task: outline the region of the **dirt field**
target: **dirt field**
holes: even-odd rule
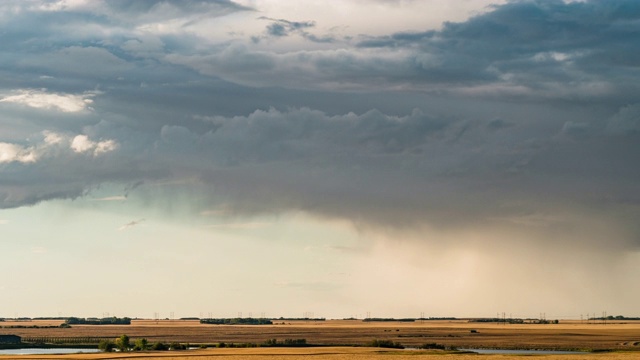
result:
[[[533,324],[508,325],[489,323],[471,323],[464,321],[431,321],[407,323],[399,322],[379,322],[367,323],[360,321],[337,320],[318,322],[278,321],[273,325],[243,326],[217,325],[201,325],[198,321],[134,320],[130,326],[114,325],[75,325],[70,328],[6,328],[11,325],[30,326],[46,326],[55,324],[37,321],[13,323],[8,322],[0,323],[0,334],[12,334],[24,337],[76,338],[85,337],[114,339],[125,333],[133,340],[146,337],[149,342],[178,342],[194,344],[231,343],[261,343],[269,339],[306,339],[308,344],[321,345],[361,345],[375,339],[398,342],[406,346],[417,346],[427,343],[434,343],[461,348],[545,349],[602,349],[636,351],[636,355],[640,360],[640,322],[628,321],[624,323],[590,324],[562,321],[558,324],[537,325]]]

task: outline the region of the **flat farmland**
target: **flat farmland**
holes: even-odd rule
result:
[[[152,360],[237,360],[245,359],[258,360],[303,360],[307,359],[320,360],[456,360],[512,360],[523,359],[522,355],[483,355],[464,353],[455,354],[433,351],[403,351],[368,348],[328,347],[326,348],[304,348],[300,349],[286,348],[215,349],[208,349],[177,352],[108,353],[55,355],[14,355],[0,356],[4,360],[48,359],[55,360],[78,360],[82,359],[91,360],[121,359]],[[540,355],[534,357],[546,360],[573,360],[586,358],[601,360],[627,360],[638,359],[638,354],[629,352],[610,353],[579,355]]]
[[[606,349],[636,351],[640,358],[640,321],[626,321],[622,323],[584,324],[579,322],[563,321],[558,324],[515,324],[471,323],[464,321],[366,322],[353,320],[303,321],[274,321],[274,325],[207,325],[191,320],[133,320],[131,325],[75,325],[70,328],[29,328],[29,326],[47,326],[56,325],[60,322],[42,321],[20,322],[16,323],[6,322],[0,323],[0,334],[12,334],[24,337],[75,338],[115,338],[126,333],[131,339],[146,338],[151,342],[180,342],[193,344],[230,343],[261,343],[269,339],[305,339],[309,344],[329,346],[334,345],[361,345],[375,339],[393,341],[412,347],[427,343],[434,343],[461,348],[545,349]],[[7,327],[15,325],[24,326],[20,328]]]

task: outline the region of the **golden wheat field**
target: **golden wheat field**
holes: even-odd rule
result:
[[[365,322],[354,320],[303,321],[276,320],[273,325],[248,326],[232,325],[204,325],[197,321],[179,320],[134,320],[131,325],[75,325],[70,328],[44,327],[59,324],[49,321],[5,322],[0,329],[0,334],[14,334],[24,337],[78,338],[84,337],[113,339],[125,333],[132,339],[147,338],[150,344],[158,341],[188,343],[192,345],[224,343],[261,343],[269,339],[306,339],[307,343],[323,347],[297,348],[213,348],[174,352],[128,353],[20,356],[1,356],[0,359],[120,359],[124,358],[147,359],[209,359],[232,360],[238,359],[267,360],[312,358],[318,360],[375,359],[510,359],[523,357],[512,355],[450,354],[440,351],[394,350],[362,347],[350,347],[344,345],[362,345],[375,339],[395,341],[410,347],[431,343],[460,348],[543,349],[553,349],[616,350],[614,352],[580,355],[535,355],[547,359],[640,359],[640,321],[630,321],[602,324],[589,324],[578,321],[562,321],[558,324],[515,324],[471,323],[464,320],[411,322]]]

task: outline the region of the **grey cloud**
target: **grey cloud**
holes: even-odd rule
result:
[[[445,23],[441,31],[405,32],[376,37],[364,35],[354,47],[348,44],[339,49],[275,53],[247,48],[237,51],[239,45],[229,45],[237,56],[236,60],[259,57],[273,65],[267,71],[258,68],[233,66],[218,51],[207,54],[170,54],[167,59],[171,62],[188,66],[206,74],[251,86],[270,84],[294,88],[383,89],[403,88],[457,94],[466,96],[582,102],[595,100],[618,104],[632,101],[637,88],[638,49],[632,40],[640,33],[638,4],[628,0],[609,2],[590,1],[569,3],[558,1],[515,1],[493,7],[487,12],[460,23]],[[292,21],[270,19],[275,21],[268,30],[271,36],[282,36],[301,31]]]
[[[330,43],[335,41],[335,37],[328,35],[322,36],[318,36],[307,31],[307,29],[315,28],[316,24],[314,21],[291,21],[284,19],[275,19],[263,16],[258,18],[260,20],[266,20],[272,22],[265,28],[265,36],[261,37],[255,36],[252,39],[255,43],[265,39],[274,38],[285,37],[292,34],[296,34],[307,40],[318,43]]]
[[[492,121],[472,121],[438,118],[417,110],[406,116],[390,116],[374,110],[358,115],[354,113],[330,116],[318,110],[303,109],[256,111],[247,116],[200,116],[197,120],[211,125],[202,131],[177,125],[165,125],[154,135],[107,122],[84,128],[84,132],[95,144],[100,139],[115,139],[119,145],[118,150],[102,154],[97,161],[68,150],[34,163],[3,164],[0,181],[3,196],[2,207],[19,206],[53,198],[82,196],[101,183],[123,184],[188,181],[208,209],[212,203],[226,204],[229,213],[244,215],[299,210],[320,216],[343,218],[368,226],[415,227],[424,224],[441,227],[456,227],[495,219],[564,210],[581,212],[606,204],[606,217],[624,213],[634,186],[640,179],[633,154],[640,150],[633,138],[621,140],[602,133],[590,137],[565,139],[555,135],[564,128],[560,125],[532,139],[530,130],[522,125],[500,127],[500,131],[491,128]],[[583,125],[565,124],[565,129]],[[66,168],[63,174],[56,171],[61,167]],[[135,191],[152,191],[143,187]],[[625,223],[622,218],[613,222]]]
[[[249,11],[253,9],[229,0],[208,0],[204,1],[188,0],[178,2],[163,0],[137,1],[127,0],[103,1],[94,1],[89,4],[73,4],[61,9],[68,13],[89,14],[119,25],[136,26],[143,24],[175,20],[180,20],[184,26],[205,18],[218,17],[241,11]]]
[[[562,128],[562,132],[565,134],[570,135],[577,136],[585,134],[589,131],[590,127],[589,123],[580,122],[566,121]]]
[[[105,48],[70,46],[48,54],[44,54],[47,60],[45,65],[41,59],[36,59],[32,58],[19,63],[18,66],[32,70],[49,71],[58,75],[78,75],[85,76],[90,75],[102,77],[108,77],[114,79],[125,74],[129,70],[135,68],[130,63],[114,55]]]
[[[369,91],[375,89],[381,91],[400,89],[426,91],[438,94],[447,93],[457,96],[529,100],[591,102],[595,100],[612,105],[635,102],[634,95],[637,91],[637,75],[634,69],[638,62],[634,39],[638,33],[638,5],[628,0],[602,3],[595,1],[565,3],[558,1],[515,1],[492,7],[486,12],[459,23],[447,23],[438,31],[404,32],[377,37],[363,35],[360,42],[341,41],[339,47],[284,52],[260,51],[236,41],[203,47],[201,39],[190,33],[160,35],[132,29],[125,21],[127,16],[146,14],[159,21],[167,20],[161,13],[185,18],[222,16],[230,11],[248,10],[236,4],[224,1],[193,4],[158,2],[139,4],[134,2],[104,3],[96,10],[81,7],[53,12],[39,23],[32,11],[17,13],[18,19],[6,18],[2,20],[9,30],[1,39],[12,52],[3,53],[5,64],[0,70],[9,82],[24,82],[21,72],[38,72],[38,76],[67,76],[69,84],[75,79],[85,82],[84,89],[97,83],[113,85],[116,77],[126,82],[148,83],[161,74],[167,77],[178,73],[187,77],[190,70],[247,86],[277,86],[296,89],[328,89]],[[295,21],[262,17],[259,21],[270,21],[264,36],[274,38],[295,34],[310,41],[332,43],[336,38],[310,33],[316,24],[311,21]],[[38,51],[24,52],[23,41],[29,41]],[[112,29],[107,37],[102,29]],[[72,27],[83,31],[67,31]],[[254,42],[266,38],[257,36]],[[109,73],[114,79],[104,78]]]
[[[635,1],[614,1],[610,2],[590,1],[568,3],[559,1],[513,1],[504,5],[494,6],[492,10],[460,23],[445,23],[442,30],[419,33],[399,33],[383,37],[363,39],[358,46],[383,48],[387,47],[412,49],[419,68],[416,75],[427,80],[452,83],[463,83],[469,86],[486,84],[523,85],[534,93],[541,89],[546,92],[564,97],[576,96],[613,95],[626,85],[629,76],[636,77],[635,72],[631,69],[639,64],[638,52],[628,40],[640,34],[637,20],[640,16],[640,8]],[[572,90],[562,90],[564,81],[570,83]],[[430,58],[429,62],[419,61],[424,54]],[[583,94],[576,93],[576,88],[584,90]]]
[[[301,51],[293,53],[276,54],[264,51],[255,51],[241,44],[233,44],[218,53],[203,55],[190,55],[170,54],[165,59],[171,63],[191,67],[206,75],[219,76],[230,81],[249,86],[271,86],[275,85],[294,88],[319,89],[364,89],[368,86],[384,89],[386,83],[380,83],[379,80],[395,76],[408,78],[405,71],[408,65],[404,60],[389,55],[371,56],[364,55],[354,51],[345,49],[325,51]],[[296,69],[306,69],[303,73]]]
[[[173,9],[177,9],[185,13],[198,13],[204,10],[217,9],[242,10],[246,10],[251,9],[233,1],[227,0],[210,0],[206,1],[196,0],[187,0],[178,2],[163,0],[151,0],[142,2],[133,0],[110,0],[104,2],[106,6],[119,12],[124,12],[128,14],[137,15],[152,12],[159,7],[167,6]]]
[[[487,123],[487,127],[493,130],[497,130],[514,125],[500,118],[495,118],[497,119],[493,119]]]
[[[223,165],[200,172],[202,181],[213,186],[235,214],[252,214],[297,209],[321,216],[345,218],[364,226],[389,226],[410,229],[421,224],[444,228],[469,226],[501,218],[539,213],[571,212],[608,219],[622,228],[629,228],[629,209],[619,203],[633,191],[633,184],[640,176],[633,166],[632,153],[637,146],[631,140],[613,147],[619,140],[601,136],[583,141],[566,141],[549,132],[546,138],[528,145],[519,140],[524,135],[518,127],[505,128],[508,134],[492,134],[484,131],[482,124],[464,124],[455,122],[421,131],[412,129],[412,116],[397,122],[381,114],[381,122],[370,121],[373,114],[327,118],[321,114],[303,110],[285,114],[277,112],[256,113],[227,129],[232,123],[226,123],[216,132],[205,135],[199,143],[200,151],[218,155],[209,160]],[[325,126],[316,128],[303,121],[308,132],[290,132],[282,135],[277,124],[288,117],[316,119]],[[544,229],[550,234],[564,227],[580,226],[579,216]],[[398,137],[395,125],[414,135],[416,139]],[[627,237],[615,242],[631,244],[636,240]],[[373,143],[368,141],[372,132],[381,134]],[[255,125],[257,134],[246,136]],[[271,131],[283,137],[267,136]],[[499,144],[504,137],[514,139]],[[399,153],[397,143],[405,147]],[[603,210],[596,210],[603,204],[607,204]],[[360,121],[369,126],[358,127]]]
[[[393,34],[391,35],[378,37],[364,36],[356,45],[360,47],[369,48],[396,47],[409,46],[415,44],[419,41],[423,41],[432,40],[438,33],[434,30],[423,32],[406,32]]]
[[[607,131],[613,134],[636,134],[640,133],[640,104],[632,104],[634,105],[629,105],[622,108],[608,120]]]
[[[190,53],[203,41],[184,27],[196,21],[210,19],[239,11],[252,10],[230,1],[189,1],[183,2],[161,1],[138,2],[122,1],[99,1],[88,4],[45,1],[9,1],[0,3],[0,10],[8,16],[0,17],[0,23],[4,30],[0,35],[4,50],[0,56],[0,73],[4,77],[3,86],[8,88],[41,87],[47,75],[59,88],[55,90],[74,91],[90,89],[99,86],[119,85],[167,80],[157,76],[163,74],[175,80],[183,71],[173,68],[171,72],[163,68],[161,58],[168,52],[181,52]],[[143,26],[147,22],[183,24],[183,28],[177,27],[174,33],[159,34]]]
[[[269,35],[279,37],[288,35],[288,33],[286,29],[282,24],[275,23],[270,25],[267,28],[267,32]]]
[[[283,19],[274,19],[266,17],[259,17],[258,19],[271,21],[272,23],[267,26],[267,34],[278,37],[283,36],[287,36],[291,32],[299,32],[305,29],[311,28],[315,27],[315,22],[311,21],[291,21]]]

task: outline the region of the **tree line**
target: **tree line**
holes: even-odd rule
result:
[[[215,319],[201,319],[200,322],[202,324],[227,325],[269,325],[273,324],[270,319],[258,318],[221,318]]]
[[[65,319],[65,323],[69,325],[131,325],[131,318],[126,317],[122,318],[115,317],[99,318],[86,318],[70,317]]]

